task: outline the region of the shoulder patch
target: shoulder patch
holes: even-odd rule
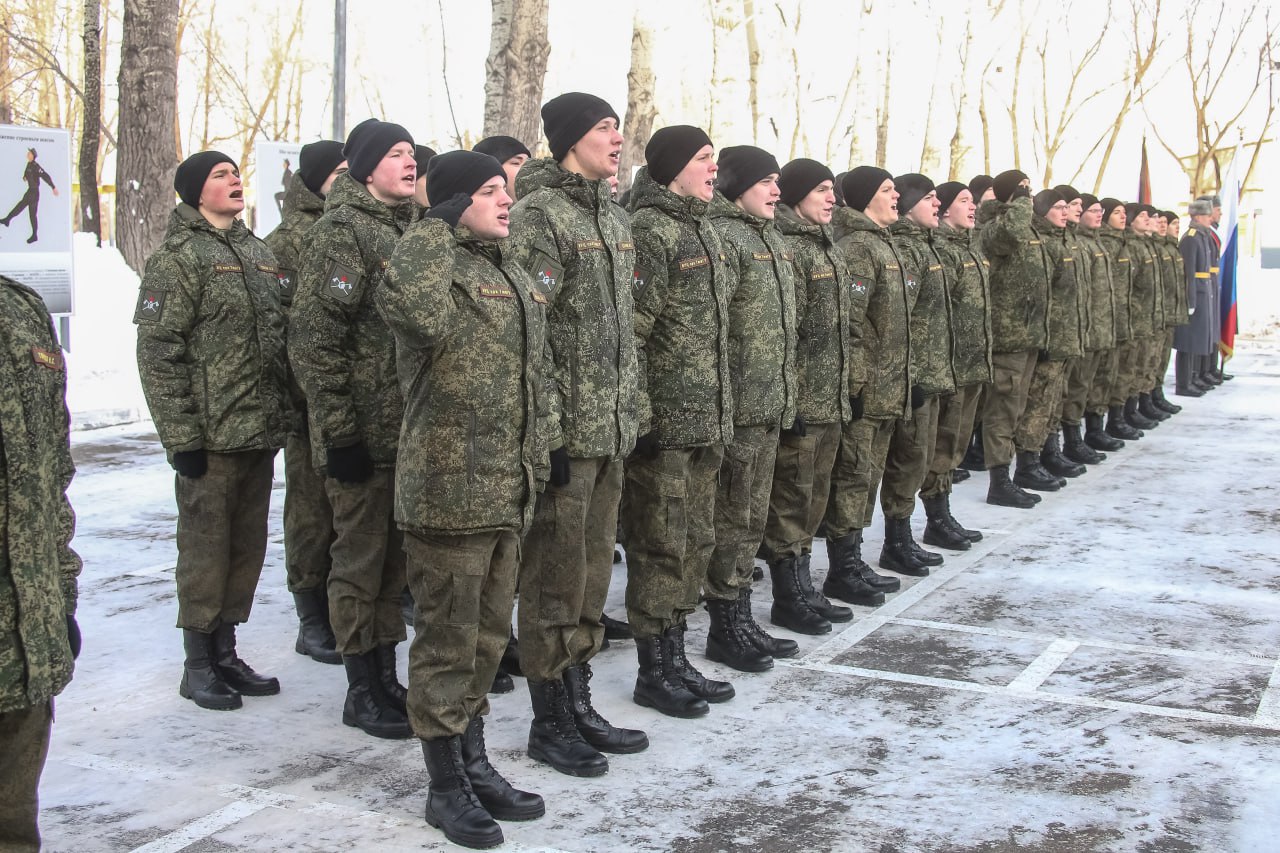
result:
[[[551,296],[555,291],[564,276],[564,267],[544,252],[539,251],[534,253],[533,262],[530,272],[544,295]]]
[[[294,296],[296,289],[296,271],[292,269],[280,268],[277,274],[279,285],[279,292],[282,297],[286,299],[290,299]]]
[[[158,322],[161,318],[165,300],[167,296],[167,292],[163,290],[145,289],[141,292],[135,311],[134,322]]]
[[[61,351],[49,350],[36,346],[32,346],[31,351],[34,363],[39,366],[56,371],[64,370],[65,364]]]
[[[341,303],[348,304],[355,302],[362,277],[361,273],[334,260],[330,265],[326,275],[325,294]]]
[[[633,293],[636,297],[642,294],[647,287],[651,278],[649,270],[640,266],[636,266],[633,272]]]
[[[860,295],[865,295],[867,291],[867,285],[865,280],[861,278],[855,278],[851,280],[850,289],[852,293]]]
[[[1185,231],[1186,236],[1195,236],[1197,232],[1194,226],[1189,228]]]

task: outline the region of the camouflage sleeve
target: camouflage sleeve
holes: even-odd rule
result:
[[[443,220],[433,218],[419,221],[409,228],[395,246],[382,285],[375,296],[380,313],[391,329],[399,345],[414,349],[422,349],[430,346],[446,334],[450,327],[453,313],[453,302],[450,294],[458,249],[453,232]]]
[[[562,422],[563,405],[555,382],[556,366],[548,334],[544,334],[542,344],[541,383],[542,393],[538,413],[541,431],[545,439],[548,452],[564,446]]]
[[[636,288],[634,304],[635,331],[637,354],[637,389],[638,435],[642,436],[653,430],[651,404],[647,389],[648,343],[656,319],[662,312],[668,297],[671,252],[654,231],[633,229],[633,235],[637,253]]]
[[[192,384],[192,368],[188,361],[189,338],[196,322],[202,284],[197,274],[185,268],[180,253],[163,246],[149,258],[144,271],[134,318],[137,328],[137,363],[145,397],[163,446],[171,452],[190,451],[204,447],[201,411]]]
[[[555,241],[549,220],[541,208],[530,206],[512,209],[510,232],[504,247],[504,255],[508,257],[519,267],[534,272],[533,267],[537,253],[554,252]]]
[[[61,395],[64,402],[57,414],[60,428],[58,453],[60,496],[57,513],[57,539],[61,589],[67,614],[76,613],[78,598],[78,578],[82,569],[82,560],[70,544],[74,536],[76,516],[66,493],[76,472],[70,449],[69,435],[70,431],[70,415],[65,403],[65,373]]]
[[[850,307],[847,333],[850,341],[848,379],[848,395],[853,398],[861,395],[868,380],[869,373],[871,338],[865,333],[867,306],[874,295],[878,279],[876,259],[865,246],[855,241],[845,241],[841,246],[849,276]]]
[[[351,446],[361,439],[351,390],[352,332],[369,283],[365,281],[364,266],[356,238],[349,225],[322,219],[309,232],[291,312],[287,345],[289,361],[306,396],[313,437],[324,448]]]
[[[981,229],[981,242],[984,252],[988,255],[1006,256],[1012,254],[1018,245],[1031,238],[1032,203],[1030,198],[1022,198],[1001,206],[998,215]]]

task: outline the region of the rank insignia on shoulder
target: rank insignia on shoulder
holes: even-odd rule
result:
[[[1186,232],[1186,236],[1193,236],[1197,233],[1195,227],[1189,227]]]
[[[145,289],[140,295],[133,322],[157,322],[161,319],[164,303],[167,295],[166,291],[161,290]]]
[[[59,371],[63,370],[65,363],[61,352],[54,350],[47,350],[37,346],[32,346],[31,349],[34,363],[39,366],[49,369]]]
[[[325,289],[325,293],[332,298],[345,304],[353,303],[356,299],[362,275],[354,270],[340,263],[334,262],[329,267]]]

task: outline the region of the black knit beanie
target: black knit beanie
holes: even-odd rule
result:
[[[1170,224],[1176,221],[1180,221],[1179,215],[1175,211],[1170,210],[1166,211],[1161,211],[1161,215],[1165,217]]]
[[[437,155],[430,160],[427,172],[427,196],[436,204],[443,204],[459,193],[471,195],[493,177],[502,177],[505,182],[506,176],[501,164],[491,155],[471,151],[459,150]]]
[[[620,123],[618,115],[608,103],[597,96],[578,92],[571,92],[557,96],[541,107],[541,118],[552,156],[557,162],[562,160],[573,146],[602,119],[611,117]]]
[[[982,196],[986,191],[992,187],[994,179],[990,176],[985,174],[981,174],[972,178],[968,185],[968,188],[973,196],[973,200],[976,205],[980,205]]]
[[[376,125],[380,123],[380,120],[372,117],[364,120],[359,123],[349,132],[344,144],[343,155],[349,159],[353,150],[359,139],[364,133]]]
[[[1094,205],[1100,203],[1100,200],[1094,195],[1087,193],[1081,193],[1079,197],[1082,204],[1082,211],[1086,211]]]
[[[1103,207],[1103,223],[1107,222],[1116,208],[1124,206],[1120,200],[1110,197],[1103,197],[1100,201]]]
[[[892,180],[892,174],[876,166],[857,166],[845,174],[841,182],[842,189],[847,207],[863,212],[885,180]]]
[[[838,207],[846,207],[846,202],[843,191],[843,179],[848,173],[847,171],[839,173],[835,176],[834,185],[834,191],[836,198],[836,203]]]
[[[1065,200],[1061,194],[1055,190],[1051,189],[1046,189],[1037,193],[1033,198],[1033,210],[1036,215],[1041,217],[1046,216],[1049,211],[1057,203]]]
[[[1069,203],[1082,196],[1072,185],[1060,184],[1052,188],[1061,195],[1063,199]]]
[[[716,179],[716,188],[731,201],[735,201],[756,183],[771,174],[779,174],[781,170],[775,156],[755,146],[743,145],[727,147],[721,150],[717,163],[719,169]]]
[[[815,160],[799,157],[783,166],[780,172],[779,185],[782,203],[793,207],[825,180],[835,182],[835,177],[827,166]]]
[[[210,149],[191,155],[178,166],[174,178],[174,187],[181,201],[194,208],[198,208],[203,187],[213,169],[221,163],[230,163],[235,166],[235,161],[227,155]]]
[[[481,140],[474,146],[472,150],[479,153],[487,154],[497,159],[500,163],[504,163],[511,158],[522,154],[527,157],[533,156],[528,148],[516,138],[504,135],[494,135]]]
[[[1149,207],[1139,202],[1132,202],[1124,205],[1127,219],[1127,226],[1132,226],[1139,213],[1149,210]]]
[[[900,216],[904,216],[930,192],[935,190],[935,183],[925,175],[918,173],[908,173],[894,178],[895,188],[899,193],[898,212]]]
[[[1013,193],[1023,181],[1029,179],[1026,174],[1018,170],[1009,170],[999,174],[993,179],[992,184],[996,199],[1001,202],[1009,202]]]
[[[323,140],[306,144],[300,149],[298,173],[306,187],[313,193],[318,193],[327,178],[343,161],[343,143],[331,140]]]
[[[344,149],[347,156],[350,174],[357,182],[364,184],[372,172],[391,148],[401,142],[406,142],[413,146],[414,142],[411,134],[403,127],[395,123],[376,121],[372,123],[363,123],[351,132]]]
[[[417,177],[421,178],[425,176],[431,159],[437,155],[437,152],[429,146],[421,145],[415,145],[415,159],[417,171]]]
[[[958,181],[948,181],[936,187],[937,197],[940,201],[939,216],[945,214],[948,209],[958,196],[960,192],[968,189],[967,185]]]
[[[675,125],[662,128],[653,134],[645,148],[645,156],[650,175],[657,184],[668,186],[703,147],[713,143],[703,129],[687,125]]]

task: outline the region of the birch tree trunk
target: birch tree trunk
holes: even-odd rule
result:
[[[550,49],[547,32],[548,20],[548,0],[492,0],[491,50],[486,61],[484,135],[504,134],[516,137],[534,151],[541,136],[540,110],[543,96],[543,86]]]
[[[644,18],[645,4],[638,4],[634,14],[631,50],[631,63],[627,78],[628,88],[626,111],[624,117],[624,139],[618,175],[620,194],[631,187],[633,168],[644,163],[644,150],[651,135],[656,118],[656,109],[653,98],[655,78],[652,66],[651,51],[653,40],[653,31],[650,24]]]
[[[84,0],[83,42],[84,50],[83,118],[80,129],[80,142],[78,164],[80,230],[94,234],[100,247],[102,238],[97,180],[101,125],[101,63],[100,0]]]

